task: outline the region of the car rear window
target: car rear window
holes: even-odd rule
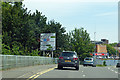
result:
[[[62,56],[74,56],[75,54],[76,53],[68,52],[64,52],[63,51]]]
[[[92,60],[92,58],[87,58],[84,60]]]

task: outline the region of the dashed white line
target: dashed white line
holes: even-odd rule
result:
[[[118,73],[116,70],[115,73]]]
[[[85,77],[85,75],[82,76]]]
[[[108,69],[110,69],[109,66]]]

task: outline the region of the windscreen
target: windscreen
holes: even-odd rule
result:
[[[69,52],[64,52],[63,51],[62,56],[67,56],[72,57],[76,54],[75,53]]]

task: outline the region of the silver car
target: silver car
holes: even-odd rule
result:
[[[96,67],[94,58],[90,57],[86,57],[84,60],[83,66],[91,66]]]
[[[62,69],[64,67],[75,67],[77,71],[78,69],[79,71],[79,58],[77,57],[77,53],[73,51],[64,51],[64,53],[63,51],[59,57],[58,64],[58,69]]]

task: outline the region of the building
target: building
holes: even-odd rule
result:
[[[96,49],[94,53],[90,54],[91,55],[96,56],[96,58],[106,58],[110,55],[107,53],[107,49],[106,45],[100,44],[96,44]]]
[[[109,42],[109,40],[105,39],[101,39],[101,40],[104,44],[108,44]]]
[[[107,53],[107,50],[106,45],[97,44],[96,47],[96,53]]]
[[[109,44],[109,40],[105,39],[101,39],[101,41],[91,41],[91,43],[96,44]]]

